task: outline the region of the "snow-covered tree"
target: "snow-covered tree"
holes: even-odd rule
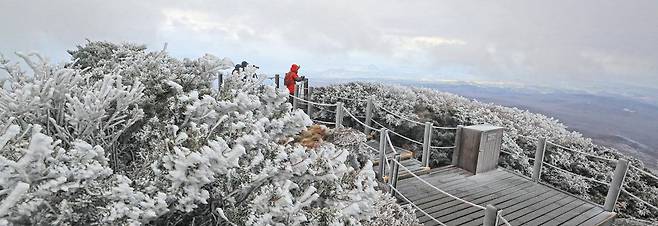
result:
[[[255,74],[255,68],[228,75],[232,64],[229,59],[206,55],[198,59],[175,59],[164,51],[150,52],[140,45],[90,42],[71,51],[72,61],[62,66],[52,65],[36,54],[19,54],[30,68],[32,72],[23,71],[18,64],[1,58],[0,65],[10,75],[0,92],[0,225],[43,224],[83,224],[123,225],[156,224],[176,225],[189,224],[269,225],[379,225],[383,222],[399,225],[417,225],[413,210],[397,205],[393,197],[378,190],[371,161],[351,161],[351,159],[365,159],[363,150],[355,149],[352,141],[364,141],[365,135],[349,135],[341,139],[336,134],[352,134],[329,130],[333,143],[320,139],[316,145],[306,145],[296,138],[313,123],[301,110],[292,110],[285,93],[262,84],[262,77],[244,76]],[[212,82],[219,72],[227,75],[221,88],[213,87]]]

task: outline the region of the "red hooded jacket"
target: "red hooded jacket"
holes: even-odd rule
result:
[[[284,79],[284,84],[288,89],[290,94],[293,95],[294,95],[295,89],[295,83],[298,79],[298,71],[300,67],[296,64],[292,64],[290,71],[287,73]]]

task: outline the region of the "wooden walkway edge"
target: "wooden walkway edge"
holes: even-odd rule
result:
[[[501,209],[504,217],[513,225],[601,225],[615,217],[615,213],[604,211],[602,207],[542,184],[533,182],[524,177],[503,169],[499,169],[481,174],[473,175],[462,169],[450,166],[434,169],[420,177],[435,186],[453,195],[482,206],[491,204]],[[484,214],[482,210],[463,203],[441,193],[421,182],[417,178],[413,177],[399,181],[397,190],[404,196],[433,217],[447,225],[481,225]],[[419,212],[417,214],[420,222],[426,225],[438,225],[432,219]]]

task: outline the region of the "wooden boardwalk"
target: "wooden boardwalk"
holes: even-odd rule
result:
[[[300,92],[293,94],[293,108],[298,108],[298,100],[307,106],[307,113],[313,110],[313,105],[328,107],[335,107],[335,111],[324,110],[334,114],[335,121],[313,120],[317,123],[343,128],[343,119],[347,117],[353,120],[352,125],[360,124],[365,128],[364,133],[378,132],[379,139],[368,141],[365,145],[373,150],[371,160],[376,166],[376,174],[382,188],[392,192],[399,200],[410,200],[421,222],[427,225],[480,225],[495,226],[497,221],[501,225],[605,225],[613,222],[616,215],[613,211],[623,187],[623,181],[629,166],[629,161],[625,159],[608,159],[558,145],[550,142],[545,138],[527,138],[536,142],[536,146],[532,179],[498,168],[498,159],[502,149],[504,128],[488,124],[452,127],[434,126],[432,122],[422,122],[399,115],[388,110],[383,106],[375,106],[374,97],[368,96],[353,99],[341,98],[349,103],[361,102],[366,103],[365,116],[357,117],[342,102],[328,103],[310,101],[312,89],[299,88],[295,90],[304,90],[304,98],[299,97]],[[608,192],[603,207],[540,183],[543,165],[548,163],[544,159],[547,143],[563,149],[612,162],[616,164],[612,180],[608,183]],[[417,160],[415,153],[391,145],[390,129],[372,120],[373,111],[377,109],[382,110],[387,115],[424,127],[423,137],[421,141],[410,138],[398,133],[391,134],[422,147],[423,163]],[[452,166],[433,169],[425,166],[431,149],[453,149]],[[454,131],[455,139],[454,146],[432,147],[432,133],[434,129]],[[380,146],[378,141],[387,141],[386,145]],[[277,74],[275,77],[277,89],[279,87]],[[374,128],[372,122],[378,124],[381,128]],[[304,83],[303,87],[308,87],[308,83]]]
[[[615,214],[610,212],[606,212],[599,206],[552,188],[531,181],[526,178],[503,169],[499,169],[486,173],[474,175],[462,169],[450,166],[435,169],[420,177],[435,186],[451,194],[479,205],[492,204],[503,210],[503,216],[513,225],[601,225],[606,221],[614,218]],[[468,205],[442,194],[415,178],[409,178],[398,182],[398,189],[400,193],[426,212],[447,225],[481,225],[484,214],[482,210]],[[417,215],[420,222],[426,225],[436,225],[437,223],[418,211]]]
[[[451,194],[476,204],[483,206],[490,204],[502,209],[504,217],[513,225],[601,225],[615,217],[615,213],[605,211],[598,205],[542,184],[533,182],[527,178],[501,168],[488,172],[475,175],[461,168],[449,166],[433,169],[422,167],[420,161],[416,160],[412,152],[396,147],[396,151],[402,155],[401,163],[415,174],[429,183]],[[412,176],[408,171],[400,169],[397,189],[404,196],[433,217],[447,225],[482,225],[484,211],[456,200],[443,194]],[[417,210],[419,221],[425,225],[439,225],[435,221]],[[375,141],[370,141],[366,144],[378,150],[379,144]],[[379,156],[372,156],[373,162],[378,166]],[[387,155],[394,155],[391,151],[387,149]],[[404,203],[403,199],[398,196],[399,201]]]

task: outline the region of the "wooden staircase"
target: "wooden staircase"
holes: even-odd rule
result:
[[[402,149],[402,148],[395,147],[395,151],[400,154],[400,163],[410,171],[417,175],[423,175],[428,173],[431,171],[430,167],[426,167],[422,166],[421,162],[415,158],[415,153],[411,151]],[[407,170],[400,168],[399,171],[398,179],[404,179],[408,178],[413,177]],[[372,162],[373,162],[373,166],[378,166],[380,157],[378,153],[376,153],[370,157]],[[372,140],[365,143],[367,145],[377,150],[379,149],[379,142]],[[391,148],[387,146],[386,151],[387,156],[388,154],[388,159],[394,158],[395,153],[389,149]],[[388,180],[388,175],[385,175],[383,179]]]

